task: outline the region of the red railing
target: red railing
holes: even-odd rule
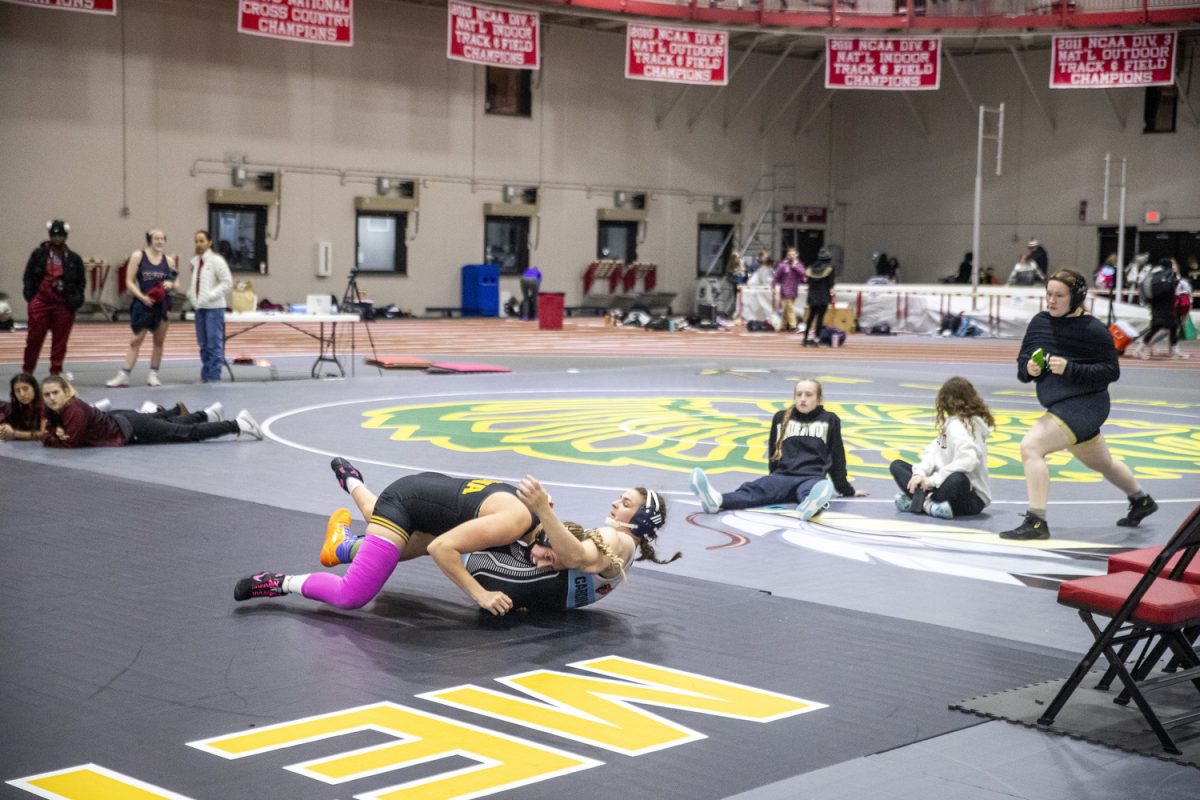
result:
[[[1035,28],[1060,29],[1200,22],[1200,5],[1194,0],[530,0],[536,4],[594,10],[620,14],[702,22],[773,27],[881,29],[900,30]]]

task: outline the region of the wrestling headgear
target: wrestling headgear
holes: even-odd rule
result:
[[[651,490],[647,490],[645,504],[635,512],[628,524],[629,531],[638,539],[645,538],[654,539],[665,520],[662,508],[662,502],[657,493]]]
[[[58,235],[65,237],[68,236],[69,230],[69,225],[61,219],[54,219],[56,220],[46,222],[49,234],[52,237]]]
[[[1056,272],[1049,277],[1048,281],[1053,280],[1063,283],[1070,291],[1070,305],[1068,313],[1072,313],[1082,305],[1087,293],[1087,282],[1081,274],[1072,270],[1063,269]]]

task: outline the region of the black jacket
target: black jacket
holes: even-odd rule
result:
[[[85,276],[82,258],[67,247],[64,259],[64,267],[62,295],[68,308],[74,312],[84,303]],[[49,242],[45,242],[32,252],[25,268],[23,294],[26,302],[32,301],[36,295],[45,275],[50,246]]]
[[[1031,319],[1027,327],[1017,359],[1017,377],[1022,383],[1035,382],[1039,401],[1046,408],[1060,401],[1071,397],[1107,391],[1108,385],[1120,378],[1120,369],[1112,335],[1098,319],[1087,314],[1064,317],[1053,317],[1046,311],[1041,311]],[[1035,378],[1029,375],[1026,366],[1031,356],[1039,348],[1045,349],[1047,357],[1057,355],[1067,359],[1068,365],[1063,375],[1055,375],[1047,368]]]
[[[807,306],[829,306],[832,301],[832,292],[834,281],[834,275],[830,262],[819,261],[807,272],[807,284],[808,288],[807,299]]]

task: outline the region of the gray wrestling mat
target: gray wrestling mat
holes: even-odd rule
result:
[[[29,796],[12,782],[87,763],[158,788],[162,797],[243,798],[410,797],[408,790],[381,791],[423,778],[432,780],[477,764],[470,755],[478,737],[504,737],[519,772],[576,758],[579,771],[533,779],[501,796],[527,798],[592,797],[719,798],[978,724],[946,707],[954,699],[1069,670],[1070,655],[961,631],[771,596],[766,592],[635,569],[631,585],[586,611],[498,620],[480,615],[430,563],[402,563],[379,598],[360,611],[344,612],[294,597],[234,604],[231,591],[236,578],[263,567],[302,573],[314,570],[325,518],[158,485],[0,458],[0,470],[23,479],[0,481],[0,506],[44,508],[46,521],[14,528],[0,570],[3,604],[0,699],[8,733],[0,744],[4,797]],[[598,746],[583,733],[553,733],[432,701],[427,695],[465,684],[517,695],[497,679],[539,671],[586,678],[585,666],[615,660],[652,666],[652,674],[688,673],[749,688],[758,699],[735,699],[700,712],[660,690],[657,698],[629,700],[626,739],[645,738],[646,726],[682,726],[692,733],[625,753]],[[461,754],[446,754],[330,786],[295,765],[429,734],[429,717],[461,732]],[[292,744],[236,758],[218,756],[216,740],[366,706],[371,723],[326,739],[305,728]],[[638,696],[637,685],[621,677],[616,695]]]
[[[1095,687],[1104,671],[1098,671],[1090,674],[1075,691],[1051,726],[1038,726],[1037,721],[1065,682],[1066,678],[1027,686],[956,703],[951,708],[993,719],[1000,719],[1049,732],[1078,738],[1124,751],[1137,753],[1200,768],[1200,723],[1168,729],[1182,754],[1176,755],[1166,752],[1134,703],[1119,705],[1113,702],[1120,692],[1121,682],[1115,679],[1111,690],[1100,690]],[[1196,710],[1196,688],[1189,683],[1159,688],[1148,698],[1161,719]]]
[[[853,347],[784,361],[757,360],[750,336],[743,357],[617,358],[446,353],[447,359],[506,362],[517,371],[507,375],[378,374],[360,366],[357,378],[194,384],[194,364],[161,389],[106,390],[114,363],[73,364],[83,398],[136,406],[145,399],[251,409],[268,431],[264,443],[225,438],[196,445],[56,451],[25,443],[0,443],[0,510],[9,546],[0,560],[0,700],[6,725],[0,749],[0,798],[33,797],[29,776],[96,765],[66,797],[117,797],[137,780],[161,797],[223,800],[253,796],[311,798],[397,797],[377,790],[477,764],[460,754],[342,782],[316,779],[307,762],[398,740],[373,728],[228,758],[213,738],[296,730],[350,709],[422,723],[458,739],[536,745],[520,763],[548,772],[568,753],[586,768],[477,797],[676,796],[837,800],[1014,800],[1193,800],[1200,795],[1200,769],[950,710],[948,703],[1065,676],[1091,641],[1076,615],[1054,603],[1057,580],[1103,571],[1107,552],[1162,542],[1200,498],[1200,404],[1195,370],[1124,364],[1106,434],[1163,507],[1137,529],[1115,527],[1125,499],[1077,465],[1057,463],[1051,499],[1052,541],[1017,545],[994,536],[1015,523],[1025,498],[1016,445],[1038,405],[1005,364],[965,341],[961,361],[921,360],[897,338],[895,355],[868,360]],[[589,611],[490,626],[429,562],[402,565],[379,599],[362,611],[342,613],[294,597],[256,605],[231,603],[233,580],[256,569],[313,570],[326,515],[346,500],[328,473],[332,453],[354,458],[374,488],[424,468],[511,481],[530,471],[549,485],[566,517],[596,525],[610,501],[631,483],[662,489],[671,505],[661,550],[686,554],[667,568],[637,566],[631,584]],[[515,694],[509,683],[531,674],[577,685],[609,655],[650,665],[659,681],[680,671],[740,685],[757,697],[822,705],[762,722],[645,703],[633,707],[691,730],[688,741],[631,756],[587,741],[433,701],[432,695],[465,684]],[[808,524],[786,509],[704,515],[687,490],[687,474],[717,437],[737,433],[730,459],[762,451],[768,418],[801,375],[819,376],[844,423],[854,480],[872,496],[842,501]],[[930,437],[930,403],[941,379],[955,372],[971,379],[1003,419],[992,444],[994,504],[976,519],[947,521],[897,514],[886,460],[919,450]],[[665,728],[643,715],[629,737]],[[750,473],[714,472],[722,490]]]

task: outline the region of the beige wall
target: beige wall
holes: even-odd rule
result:
[[[1031,236],[1038,238],[1049,252],[1052,267],[1080,267],[1090,273],[1097,262],[1097,227],[1117,225],[1116,167],[1107,223],[1101,220],[1105,153],[1128,158],[1127,225],[1137,225],[1147,204],[1169,209],[1163,230],[1200,230],[1200,129],[1181,103],[1175,134],[1142,134],[1144,89],[1115,89],[1107,94],[1102,90],[1048,90],[1048,52],[1026,53],[1024,62],[1054,129],[1034,100],[1011,55],[959,56],[957,62],[976,102],[994,108],[1005,103],[1003,175],[995,177],[995,144],[985,142],[982,198],[981,265],[993,264],[1005,278]],[[867,277],[872,250],[883,250],[900,258],[904,281],[929,280],[953,272],[965,252],[971,248],[978,118],[952,74],[944,68],[940,92],[915,94],[912,102],[928,130],[927,137],[902,97],[852,91],[836,96],[834,113],[837,199],[846,201],[847,257],[851,277]],[[1079,201],[1088,200],[1087,221],[1078,221]],[[1191,104],[1200,113],[1200,92],[1193,88]],[[1195,85],[1199,68],[1187,85]]]
[[[419,220],[410,220],[409,275],[363,277],[361,287],[376,300],[421,313],[425,306],[458,304],[458,266],[483,258],[483,203],[499,201],[502,182],[545,186],[531,260],[546,273],[545,289],[580,299],[582,271],[595,252],[596,208],[610,207],[612,186],[651,192],[650,213],[640,257],[660,265],[659,286],[690,298],[694,281],[697,213],[710,210],[713,194],[746,196],[749,218],[757,211],[751,193],[760,174],[774,164],[793,164],[797,187],[787,201],[820,206],[838,201],[828,237],[847,246],[848,277],[864,277],[871,250],[884,249],[901,257],[909,281],[948,273],[969,246],[976,120],[948,72],[941,91],[914,97],[931,134],[924,138],[900,95],[846,92],[804,132],[793,131],[824,94],[814,81],[784,118],[763,135],[759,130],[812,64],[792,59],[737,119],[723,123],[775,63],[757,55],[692,128],[687,124],[716,89],[690,89],[657,126],[681,88],[622,78],[623,34],[545,27],[542,70],[536,76],[532,120],[483,115],[483,69],[445,59],[445,10],[378,0],[358,0],[353,48],[310,46],[236,34],[236,0],[123,0],[118,18],[0,5],[0,288],[19,299],[21,270],[52,216],[71,221],[71,244],[84,256],[121,261],[152,225],[166,228],[172,249],[189,256],[191,232],[206,222],[205,189],[229,187],[226,155],[246,156],[252,166],[283,165],[282,202],[269,216],[269,275],[254,278],[258,294],[285,303],[319,290],[341,295],[354,254],[354,195],[374,195],[374,174],[423,177]],[[1050,97],[1058,128],[1053,133],[1034,107],[1010,58],[959,58],[979,102],[1009,104],[1005,176],[985,179],[984,260],[1007,269],[1014,256],[1012,237],[1040,236],[1058,265],[1067,257],[1092,262],[1104,151],[1130,155],[1131,216],[1145,200],[1168,200],[1171,224],[1200,227],[1200,135],[1183,109],[1175,136],[1142,137],[1140,91],[1112,92],[1129,121],[1122,132],[1102,92],[1059,92]],[[332,278],[315,278],[315,247],[322,240],[332,241],[336,268]],[[1079,199],[1091,201],[1092,216],[1084,227],[1074,221]],[[1031,56],[1030,74],[1045,75],[1044,54]]]

